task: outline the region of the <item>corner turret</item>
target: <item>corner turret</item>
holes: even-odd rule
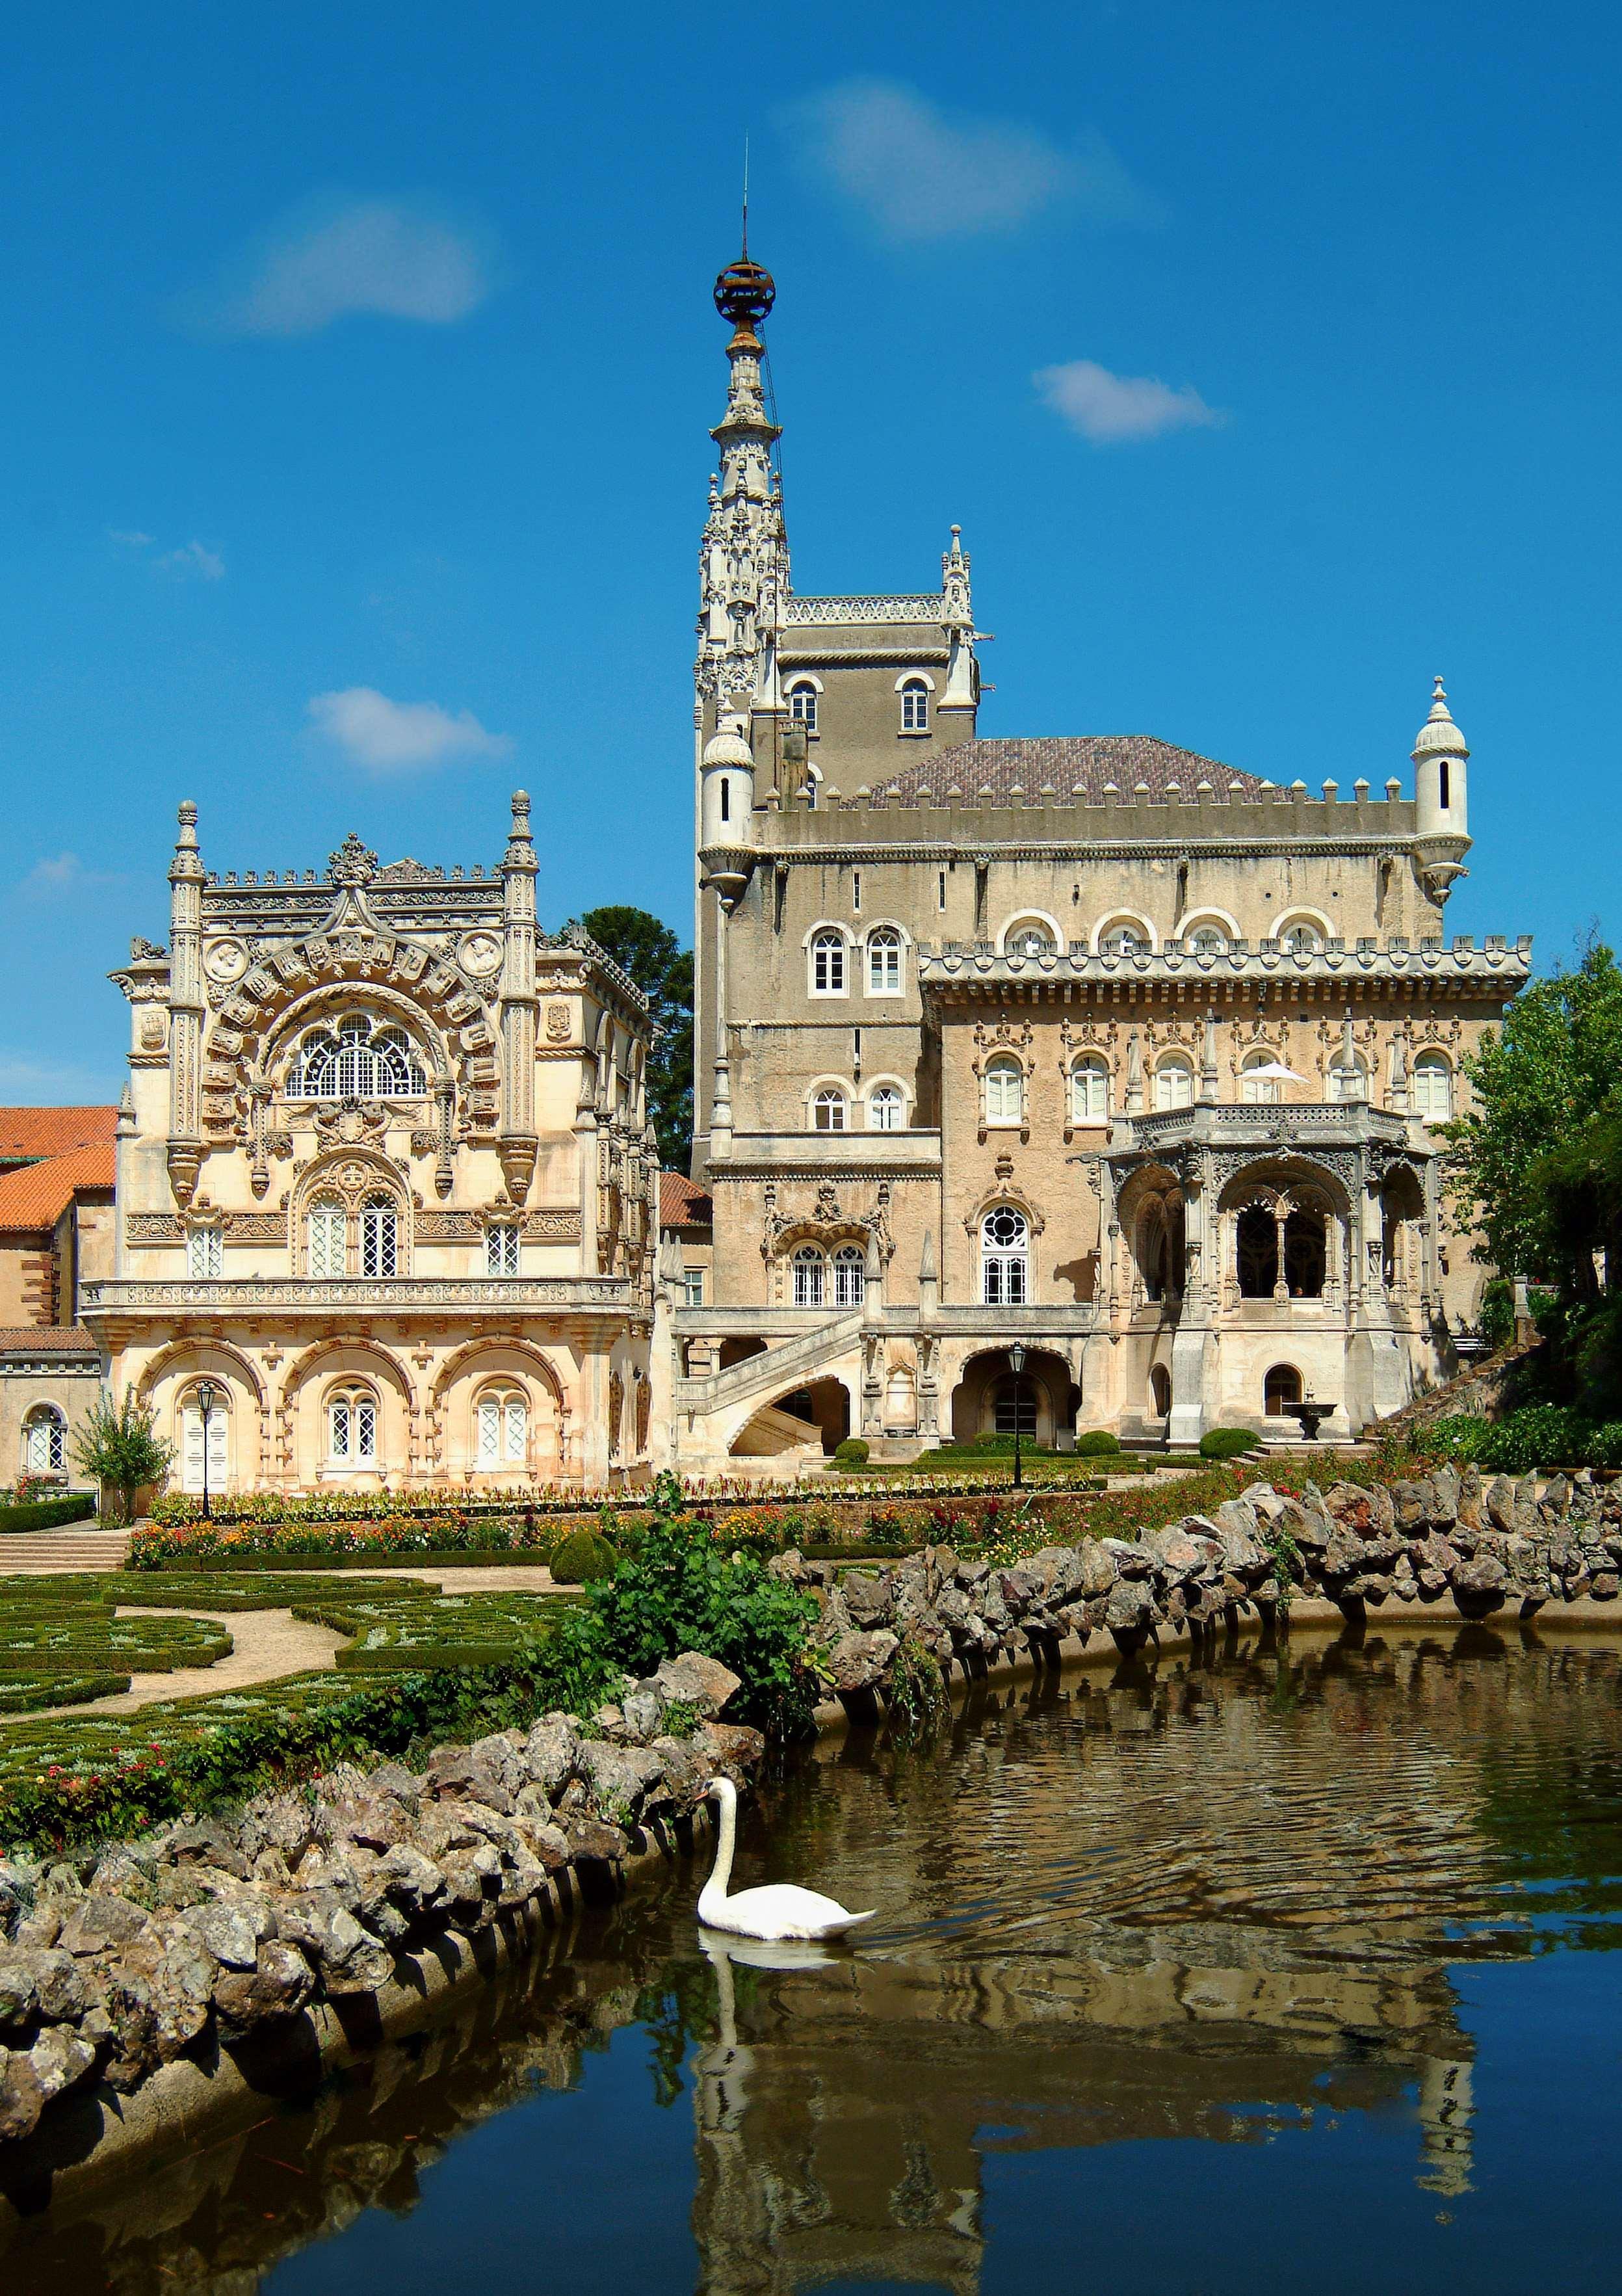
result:
[[[1441,676],[1435,677],[1431,709],[1411,754],[1415,769],[1415,866],[1426,895],[1440,908],[1463,869],[1462,859],[1469,849],[1467,766],[1470,751],[1462,731],[1451,717]]]

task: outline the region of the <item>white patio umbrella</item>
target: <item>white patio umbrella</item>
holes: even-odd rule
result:
[[[1257,1066],[1245,1068],[1242,1071],[1243,1079],[1286,1080],[1306,1082],[1307,1078],[1278,1061],[1274,1061]]]

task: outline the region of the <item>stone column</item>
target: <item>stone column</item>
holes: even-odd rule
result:
[[[170,1103],[167,1160],[174,1195],[182,1207],[191,1204],[201,1161],[201,1112],[202,1032],[206,1008],[201,975],[201,904],[204,877],[196,833],[198,808],[188,800],[178,808],[179,835],[168,875],[171,887],[171,937],[168,1005]]]
[[[536,929],[536,882],[537,865],[529,828],[529,799],[525,791],[513,792],[510,837],[504,859],[504,949],[500,1005],[501,1117],[500,1158],[510,1199],[520,1207],[528,1200],[538,1151],[535,1117],[535,1077],[537,1038]]]

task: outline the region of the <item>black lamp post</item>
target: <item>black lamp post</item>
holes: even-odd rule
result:
[[[202,1429],[202,1477],[201,1513],[204,1519],[209,1519],[210,1514],[209,1472],[209,1424],[215,1404],[216,1391],[213,1382],[205,1378],[199,1382],[196,1392]]]
[[[1009,1349],[1009,1358],[1014,1380],[1013,1410],[1015,1441],[1013,1473],[1013,1487],[1022,1487],[1021,1425],[1021,1377],[1026,1359],[1026,1349],[1022,1343],[1016,1342]]]

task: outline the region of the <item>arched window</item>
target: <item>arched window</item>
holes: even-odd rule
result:
[[[479,1398],[475,1416],[475,1464],[480,1470],[523,1464],[527,1457],[528,1421],[527,1398],[515,1389],[502,1388],[487,1390]]]
[[[1193,1072],[1192,1062],[1182,1054],[1171,1054],[1160,1060],[1154,1072],[1154,1104],[1157,1111],[1164,1111],[1189,1108],[1193,1102]]]
[[[1285,1225],[1284,1238],[1286,1289],[1292,1299],[1318,1299],[1323,1296],[1327,1272],[1326,1227],[1323,1212],[1297,1208],[1290,1211]]]
[[[1184,946],[1195,957],[1208,958],[1221,957],[1228,952],[1228,936],[1219,925],[1208,922],[1199,923],[1191,928],[1185,936]]]
[[[861,1306],[864,1299],[865,1259],[861,1248],[849,1244],[838,1248],[833,1257],[833,1302],[836,1307],[848,1308]]]
[[[201,1494],[204,1487],[203,1464],[206,1435],[208,1487],[211,1496],[221,1494],[226,1487],[229,1470],[230,1408],[228,1390],[222,1381],[215,1380],[206,1428],[195,1387],[184,1397],[179,1413],[180,1463],[183,1491],[193,1496]]]
[[[1249,1299],[1273,1299],[1278,1281],[1278,1227],[1272,1208],[1264,1204],[1252,1204],[1241,1209],[1236,1222],[1237,1275],[1241,1297]]]
[[[1108,1120],[1110,1112],[1110,1081],[1108,1065],[1100,1055],[1085,1055],[1074,1064],[1070,1076],[1070,1103],[1072,1121],[1077,1124],[1102,1124]]]
[[[1035,958],[1056,953],[1056,940],[1053,932],[1044,921],[1037,919],[1018,921],[1005,933],[1004,946],[1006,954],[1025,958]]]
[[[824,1086],[817,1091],[814,1097],[812,1106],[814,1129],[825,1132],[843,1132],[847,1128],[847,1103],[843,1092],[836,1086]]]
[[[379,1193],[367,1198],[361,1212],[360,1273],[365,1277],[393,1277],[398,1274],[398,1212],[393,1199]]]
[[[922,678],[907,678],[900,688],[902,731],[909,733],[922,733],[929,731],[929,689]]]
[[[867,939],[868,992],[872,995],[898,994],[902,986],[902,935],[894,926],[875,927]]]
[[[791,720],[804,726],[808,736],[817,734],[818,693],[815,685],[808,682],[799,682],[790,686],[788,695]]]
[[[66,1472],[66,1420],[61,1410],[52,1404],[35,1405],[27,1414],[22,1427],[21,1472],[29,1475],[60,1475]]]
[[[327,1411],[329,1461],[332,1464],[347,1467],[376,1467],[380,1455],[379,1406],[372,1390],[357,1386],[340,1389],[328,1398]]]
[[[1282,1078],[1266,1072],[1281,1065],[1273,1054],[1263,1049],[1246,1054],[1241,1066],[1241,1086],[1242,1101],[1253,1104],[1279,1104],[1282,1099]]]
[[[1429,1122],[1437,1123],[1450,1120],[1453,1115],[1453,1072],[1446,1054],[1429,1049],[1418,1054],[1413,1068],[1413,1102],[1414,1112]]]
[[[844,995],[846,991],[846,942],[843,934],[831,929],[825,929],[814,935],[810,950],[810,986],[813,993],[818,995]]]
[[[222,1231],[217,1224],[188,1229],[186,1235],[186,1273],[190,1279],[217,1278],[222,1273]]]
[[[1314,921],[1303,919],[1293,919],[1286,922],[1282,927],[1278,937],[1281,948],[1284,953],[1294,955],[1310,955],[1321,952],[1324,945],[1323,931]]]
[[[307,1274],[312,1277],[326,1278],[341,1277],[347,1273],[347,1216],[342,1203],[335,1197],[324,1195],[313,1200],[307,1217]]]
[[[1329,1083],[1331,1101],[1338,1103],[1359,1102],[1367,1099],[1367,1070],[1362,1057],[1355,1054],[1350,1069],[1339,1061],[1330,1072]]]
[[[797,1308],[821,1308],[824,1303],[825,1282],[825,1262],[822,1253],[815,1246],[805,1245],[796,1250],[791,1262],[793,1305]]]
[[[1037,1431],[1037,1394],[1035,1382],[1027,1375],[1006,1374],[997,1381],[993,1391],[993,1423],[995,1434],[1012,1436],[1017,1432],[1023,1441],[1035,1441]]]
[[[985,1072],[985,1097],[986,1120],[988,1125],[1017,1125],[1022,1120],[1024,1074],[1019,1060],[1008,1055],[998,1055],[988,1062]]]
[[[1268,1369],[1264,1381],[1265,1415],[1275,1417],[1283,1416],[1289,1406],[1302,1401],[1302,1387],[1300,1374],[1293,1366],[1280,1365]]]
[[[1155,1364],[1150,1370],[1150,1416],[1162,1420],[1169,1415],[1172,1398],[1172,1386],[1169,1372],[1164,1365]]]
[[[1114,921],[1100,932],[1098,946],[1101,954],[1122,956],[1137,956],[1151,953],[1150,943],[1141,925],[1135,919]]]
[[[520,1229],[515,1222],[496,1222],[490,1225],[485,1231],[486,1271],[488,1275],[497,1276],[516,1276],[520,1271]]]
[[[982,1298],[984,1304],[996,1306],[1025,1304],[1028,1297],[1029,1228],[1025,1216],[1012,1206],[997,1206],[985,1215],[981,1226],[982,1267]]]
[[[874,1087],[869,1096],[868,1108],[869,1129],[876,1131],[894,1131],[904,1128],[905,1098],[900,1088],[893,1085],[881,1085]]]
[[[358,1012],[312,1029],[303,1038],[289,1072],[286,1091],[292,1097],[372,1100],[422,1096],[427,1088],[423,1068],[403,1029]]]

